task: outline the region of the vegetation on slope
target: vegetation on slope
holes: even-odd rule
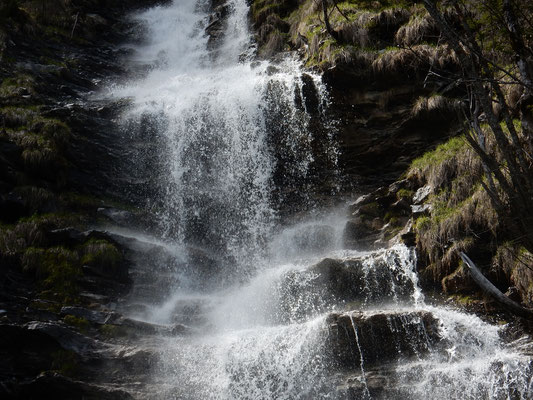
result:
[[[116,203],[109,200],[74,192],[69,182],[77,172],[72,159],[72,140],[77,133],[64,116],[63,104],[79,94],[70,88],[84,83],[77,70],[81,64],[75,57],[76,52],[92,45],[88,40],[94,37],[95,26],[102,26],[97,14],[90,14],[100,6],[98,1],[86,0],[7,0],[0,3],[0,270],[0,283],[6,298],[20,290],[29,298],[46,299],[56,312],[61,305],[79,303],[83,279],[87,274],[125,282],[122,251],[105,237],[77,236],[77,232],[83,231],[102,218],[96,211],[100,207]],[[121,2],[109,2],[108,7],[112,6]]]
[[[462,269],[458,251],[467,251],[501,289],[516,288],[523,303],[533,306],[532,289],[533,215],[529,212],[533,202],[533,75],[531,39],[533,32],[531,3],[520,0],[492,1],[425,1],[403,2],[350,0],[341,2],[312,0],[293,2],[254,1],[255,12],[252,16],[259,33],[257,38],[261,55],[268,56],[279,50],[299,50],[309,66],[327,70],[333,67],[349,70],[351,79],[372,79],[383,82],[422,82],[434,91],[418,98],[411,107],[411,118],[419,122],[438,121],[444,115],[464,121],[463,134],[450,140],[413,162],[407,174],[410,186],[400,190],[408,191],[427,186],[432,193],[425,201],[426,214],[418,217],[415,223],[417,245],[422,258],[421,268],[426,279],[440,284],[449,293],[476,290]],[[385,229],[391,230],[390,221],[404,220],[405,216],[397,211],[398,203],[390,204],[394,209],[379,211]],[[360,205],[359,219],[368,214],[364,205]]]

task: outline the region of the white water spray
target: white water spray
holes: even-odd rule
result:
[[[276,65],[254,61],[247,21],[248,9],[245,0],[229,0],[226,28],[213,50],[208,50],[208,38],[204,33],[209,5],[197,0],[181,0],[164,7],[155,7],[135,17],[146,27],[146,43],[139,47],[132,62],[151,65],[145,77],[113,90],[112,96],[131,98],[132,106],[123,119],[141,124],[147,118],[156,128],[158,148],[164,166],[160,175],[152,177],[159,182],[159,223],[164,231],[163,248],[178,247],[180,256],[174,267],[182,273],[163,301],[155,301],[136,317],[160,324],[183,323],[190,325],[190,335],[167,338],[155,379],[159,391],[154,398],[173,399],[352,399],[360,392],[367,398],[447,399],[452,398],[527,398],[531,386],[528,360],[516,348],[502,344],[498,329],[475,317],[425,304],[417,279],[414,252],[402,246],[368,253],[342,250],[342,221],[335,212],[280,228],[279,200],[296,199],[303,210],[309,206],[309,179],[315,158],[309,124],[312,117],[302,105],[303,85],[301,64],[290,56]],[[439,345],[413,343],[414,358],[402,360],[399,354],[390,356],[397,364],[367,368],[361,343],[368,343],[350,313],[350,319],[360,357],[358,368],[340,367],[327,344],[335,341],[329,316],[355,309],[362,310],[361,325],[369,317],[384,314],[390,330],[400,335],[411,330],[398,328],[390,321],[414,328],[420,338],[427,332],[416,313],[427,312],[439,321]],[[394,380],[388,393],[377,390],[374,377],[379,370]],[[320,96],[327,95],[318,76],[310,74]],[[198,259],[213,261],[217,268],[201,266]],[[328,144],[328,157],[334,165],[336,153]],[[202,268],[208,270],[194,276],[193,270]]]

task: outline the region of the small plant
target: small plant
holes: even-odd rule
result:
[[[101,325],[99,329],[102,335],[107,338],[113,338],[122,337],[127,335],[127,331],[122,327],[117,325],[109,324],[103,324],[105,325]]]
[[[106,270],[114,271],[122,260],[122,256],[119,250],[112,244],[104,240],[91,240],[83,246],[82,252],[83,254],[81,261],[82,265],[89,265],[105,271]]]
[[[76,302],[78,291],[78,286],[77,281],[81,275],[81,270],[77,253],[60,246],[46,249],[30,247],[26,249],[22,257],[22,262],[23,270],[34,275],[38,282],[42,290],[41,294],[42,296],[60,300],[65,303]]]
[[[67,315],[62,319],[65,323],[78,329],[79,331],[84,333],[88,331],[90,324],[88,320],[84,318],[80,318],[72,315]]]
[[[409,201],[411,200],[414,195],[414,191],[409,189],[401,188],[396,194],[396,196],[398,200],[405,199]]]

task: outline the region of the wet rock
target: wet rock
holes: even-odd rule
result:
[[[112,208],[98,208],[97,213],[107,218],[111,221],[120,226],[130,226],[134,225],[135,215],[129,211]]]
[[[8,377],[32,376],[51,368],[52,360],[52,354],[62,350],[62,347],[55,338],[42,331],[28,329],[24,327],[14,325],[0,324],[0,379],[4,379]],[[3,385],[0,384],[0,391]]]
[[[205,29],[206,34],[209,36],[208,43],[208,49],[215,49],[218,45],[224,34],[228,15],[229,15],[230,7],[229,3],[223,3],[215,6],[214,7],[209,17],[208,25]]]
[[[426,185],[424,186],[419,188],[415,193],[412,200],[414,205],[415,204],[421,204],[429,195],[432,191],[432,189],[430,185]]]
[[[108,25],[109,21],[101,15],[93,13],[90,13],[85,15],[84,19],[84,23],[86,24],[88,28],[95,29],[100,29]]]
[[[41,333],[49,336],[59,343],[63,349],[69,350],[81,355],[88,355],[93,354],[98,350],[103,348],[103,344],[100,343],[71,329],[62,323],[44,322],[33,321],[24,326],[27,330]]]
[[[388,211],[394,213],[394,215],[398,216],[403,215],[401,216],[406,216],[410,214],[411,210],[411,207],[409,203],[406,199],[402,198],[401,198],[389,206]]]
[[[306,270],[300,271],[292,271],[286,274],[278,290],[284,298],[280,308],[284,311],[277,316],[282,321],[299,321],[330,309],[334,306],[354,307],[364,304],[379,304],[402,301],[411,298],[414,292],[414,285],[394,256],[390,255],[383,259],[365,260],[361,258],[335,259],[327,258]]]
[[[319,113],[319,107],[320,105],[318,92],[313,79],[310,75],[306,74],[302,74],[301,78],[302,80],[302,94],[303,100],[305,107],[306,112],[312,115],[315,115]]]
[[[222,260],[217,259],[217,257],[211,254],[206,250],[202,249],[198,247],[188,246],[187,249],[187,257],[189,262],[193,269],[193,274],[204,280],[207,279],[211,279],[217,276],[218,273],[222,272],[224,264]]]
[[[411,205],[411,209],[413,217],[415,217],[415,218],[422,215],[427,214],[431,211],[432,208],[430,204],[423,204],[421,205]]]
[[[60,314],[64,316],[67,315],[71,315],[80,318],[82,318],[90,322],[98,324],[102,324],[111,323],[113,320],[118,318],[117,314],[112,312],[107,312],[91,310],[81,307],[66,306],[61,308]]]
[[[142,375],[147,373],[159,363],[159,354],[154,350],[143,348],[134,348],[121,351],[117,356],[116,360],[118,368],[127,372],[130,373]]]
[[[50,244],[56,246],[60,245],[73,246],[81,244],[85,241],[86,237],[84,233],[77,229],[72,227],[68,227],[66,228],[56,229],[48,232],[47,237]]]
[[[383,226],[383,221],[379,219],[369,219],[361,216],[358,216],[346,222],[345,228],[343,234],[345,246],[354,249],[360,249],[371,248],[376,241],[380,238],[381,229]]]
[[[406,312],[388,312],[366,313],[351,312],[340,314],[332,314],[328,319],[330,334],[328,341],[328,345],[331,355],[341,369],[357,370],[424,354],[437,348],[442,339],[439,333],[439,321],[430,312],[422,311],[408,311]]]
[[[365,264],[362,259],[355,258],[342,260],[327,258],[309,269],[309,272],[317,276],[314,282],[317,286],[322,287],[339,299],[343,299],[347,302],[358,300],[372,300],[378,302],[385,299],[407,297],[413,293],[414,285],[404,273],[400,266],[389,266],[386,261],[378,259],[369,264]],[[394,260],[389,260],[393,264]]]
[[[110,319],[109,318],[108,323],[116,327],[120,327],[121,332],[125,335],[133,337],[144,337],[148,335],[171,335],[169,336],[186,334],[190,332],[190,328],[185,325],[181,324],[164,325],[142,321],[117,315]]]
[[[49,399],[88,400],[125,400],[132,399],[131,395],[125,391],[111,388],[107,388],[71,379],[56,372],[46,372],[31,380],[13,384],[0,386],[0,394],[6,399],[25,399],[30,400]]]
[[[406,246],[411,247],[416,245],[416,234],[414,230],[413,224],[413,220],[409,219],[408,223],[405,226],[399,234],[399,235],[401,242],[405,244]]]

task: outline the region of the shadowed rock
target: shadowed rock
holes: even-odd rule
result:
[[[423,355],[435,348],[442,340],[439,331],[439,321],[430,312],[422,311],[411,311],[409,312],[386,312],[371,314],[353,312],[330,315],[328,320],[330,333],[329,339],[329,347],[333,358],[339,367],[343,369],[355,370],[384,364],[396,361],[400,359]]]

